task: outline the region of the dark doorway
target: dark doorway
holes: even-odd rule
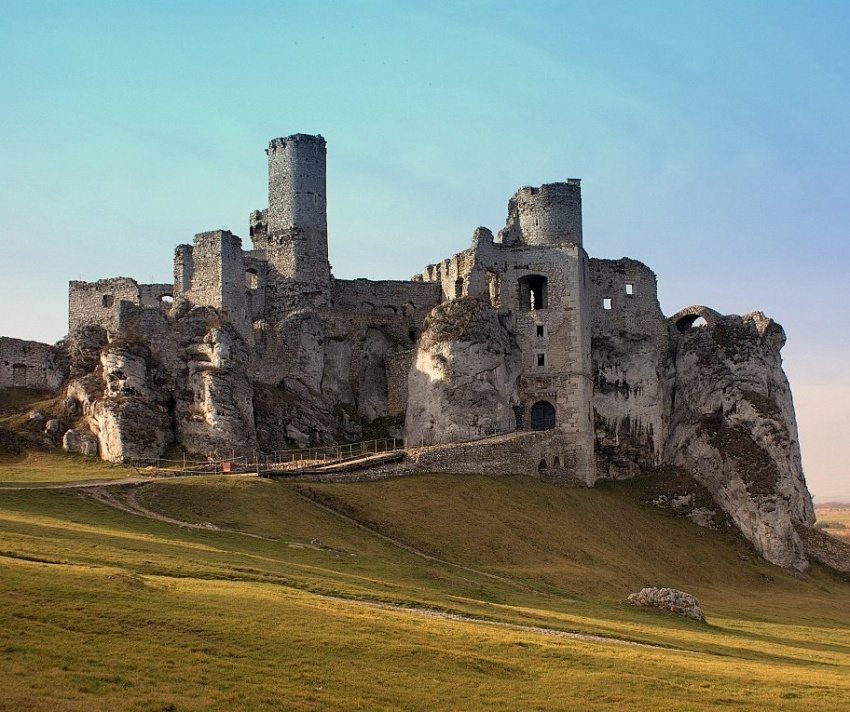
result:
[[[556,421],[555,414],[555,409],[552,404],[546,401],[539,401],[532,406],[531,413],[531,430],[538,431],[553,429]]]

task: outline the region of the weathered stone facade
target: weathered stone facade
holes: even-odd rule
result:
[[[591,485],[599,478],[624,478],[666,464],[690,471],[768,560],[801,570],[806,564],[798,528],[813,525],[813,510],[803,477],[790,391],[781,366],[782,328],[762,315],[724,316],[706,307],[692,306],[667,319],[659,308],[655,274],[639,261],[591,259],[584,250],[580,180],[520,188],[509,201],[506,223],[496,236],[484,226],[474,230],[471,247],[405,281],[337,280],[328,263],[326,145],[322,137],[299,134],[271,141],[267,150],[269,174],[268,208],[250,213],[251,250],[229,231],[205,232],[174,251],[174,284],[144,285],[126,277],[70,284],[67,350],[0,339],[0,385],[58,388],[61,381],[81,418],[65,436],[67,450],[91,452],[96,441],[100,456],[118,462],[159,456],[171,444],[211,457],[358,439],[367,428],[403,421],[411,452],[406,468],[445,472],[516,472],[560,482]]]
[[[68,375],[68,359],[67,350],[63,347],[0,336],[0,388],[9,388],[14,387],[56,391],[62,386]]]

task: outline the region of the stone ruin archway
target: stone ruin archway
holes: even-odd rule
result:
[[[531,430],[536,431],[540,431],[553,429],[556,424],[556,415],[554,406],[547,401],[542,400],[535,403],[531,409]]]
[[[684,333],[694,326],[696,321],[701,318],[705,321],[706,325],[713,326],[722,316],[720,313],[708,307],[701,305],[692,305],[681,310],[669,318],[669,321],[674,324],[680,333]]]

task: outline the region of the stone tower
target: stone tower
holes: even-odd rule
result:
[[[330,289],[330,267],[328,259],[327,215],[326,200],[326,142],[320,135],[295,134],[287,137],[273,139],[268,146],[269,198],[265,232],[255,235],[255,248],[265,250],[269,263],[277,272],[279,295],[288,301],[287,296],[320,305],[327,303]]]
[[[509,202],[507,223],[500,236],[503,242],[508,245],[522,245],[537,246],[570,243],[582,246],[582,217],[581,184],[579,179],[570,179],[565,182],[546,184],[539,187],[523,187],[516,192]]]

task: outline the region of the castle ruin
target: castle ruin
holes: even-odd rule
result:
[[[815,521],[802,470],[790,389],[781,367],[782,328],[763,314],[722,315],[704,306],[689,307],[668,318],[659,309],[655,273],[634,259],[605,260],[588,257],[583,242],[580,180],[520,188],[509,201],[506,225],[495,235],[485,227],[475,229],[470,247],[405,281],[335,278],[328,260],[326,142],[321,136],[299,134],[272,140],[268,147],[268,208],[250,213],[251,250],[230,231],[204,232],[174,251],[174,284],[141,284],[127,277],[69,283],[69,338],[57,347],[0,339],[0,385],[63,389],[77,415],[63,439],[67,450],[85,446],[109,461],[127,462],[159,457],[171,444],[208,457],[352,440],[377,427],[406,437],[412,467],[421,471],[523,473],[558,482],[592,485],[600,478],[624,478],[662,466],[681,467],[698,479],[765,557],[779,564],[804,569],[806,559],[796,527]]]

